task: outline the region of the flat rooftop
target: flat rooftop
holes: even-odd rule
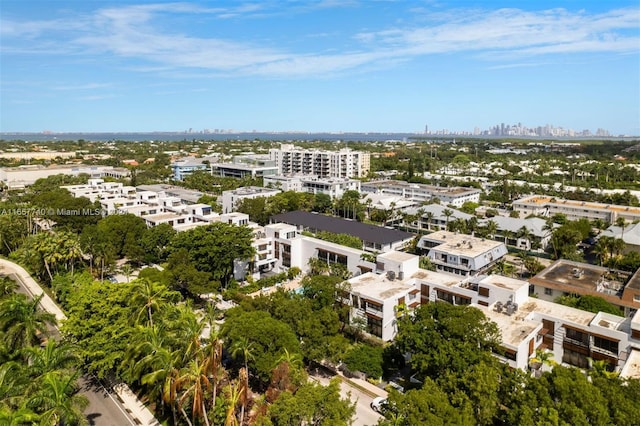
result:
[[[479,284],[483,284],[492,285],[497,287],[515,291],[523,287],[529,287],[529,282],[525,281],[507,277],[500,275],[493,274],[486,277],[479,281]]]
[[[514,314],[510,316],[504,313],[500,313],[488,308],[480,306],[475,306],[478,308],[484,313],[487,318],[495,323],[500,330],[502,338],[502,344],[515,349],[525,340],[540,329],[542,328],[542,323],[537,321],[516,318]]]
[[[426,241],[432,241],[441,243],[436,247],[440,251],[445,251],[450,254],[456,255],[460,255],[474,258],[499,247],[504,245],[504,243],[485,238],[480,238],[465,234],[460,234],[448,231],[439,231],[423,236],[422,239]]]
[[[387,259],[401,263],[415,258],[419,256],[417,256],[409,253],[397,251],[389,251],[391,252],[382,253],[377,255],[377,258]]]
[[[535,312],[539,314],[548,315],[557,318],[561,318],[566,321],[579,325],[588,326],[596,316],[596,314],[543,300],[529,297],[527,302],[520,304],[518,310],[511,316],[515,319],[520,320],[525,320],[531,313]]]
[[[155,222],[174,219],[185,218],[185,217],[186,216],[173,213],[158,213],[160,214],[156,214],[143,216],[143,219],[153,222]]]
[[[415,279],[423,281],[427,284],[441,285],[442,286],[451,287],[459,285],[462,279],[462,277],[458,275],[426,270],[421,268],[409,277]]]
[[[271,222],[282,222],[317,231],[326,231],[338,234],[345,234],[355,236],[366,242],[385,244],[389,244],[404,241],[413,238],[413,234],[402,231],[335,217],[320,214],[301,211],[294,211],[276,215],[271,217]]]
[[[579,290],[596,293],[598,285],[608,273],[609,269],[604,267],[561,259],[559,259],[530,279],[531,284],[545,286],[562,290],[568,292],[576,292]],[[611,288],[613,293],[617,292],[614,287],[618,284],[622,289],[623,283],[613,281],[606,286]]]
[[[630,352],[626,362],[619,375],[623,378],[627,378],[640,379],[640,350],[632,349]]]
[[[380,302],[388,299],[397,298],[405,294],[416,287],[404,281],[398,280],[389,280],[384,274],[380,275],[370,272],[352,278],[348,281],[351,285],[351,293],[357,293],[363,297],[373,299]]]
[[[572,207],[577,207],[585,209],[598,210],[602,210],[640,214],[640,208],[620,205],[581,201],[573,200],[561,199],[548,196],[531,196],[517,201],[518,203],[537,204],[541,205],[552,204],[560,206],[564,205]]]

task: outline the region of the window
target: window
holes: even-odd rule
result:
[[[618,352],[618,342],[603,338],[598,336],[594,336],[593,341],[593,345],[598,348],[609,352],[617,354]]]
[[[566,335],[565,333],[566,339],[570,340],[574,343],[584,346],[588,346],[589,342],[589,334],[570,328],[566,328]]]
[[[634,297],[634,302],[639,303],[640,303],[640,294],[635,294]]]
[[[544,290],[544,294],[550,296],[554,295],[553,294],[553,290],[549,288],[545,288]]]
[[[478,292],[479,296],[485,297],[489,297],[490,290],[489,288],[479,287]]]
[[[370,317],[368,317],[367,324],[367,331],[371,334],[376,336],[380,338],[382,338],[382,321],[383,320]]]

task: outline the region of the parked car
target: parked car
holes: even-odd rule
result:
[[[381,414],[386,407],[387,403],[387,398],[383,397],[375,397],[370,404],[371,408],[375,411]]]

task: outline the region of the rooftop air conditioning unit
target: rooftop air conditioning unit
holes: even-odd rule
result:
[[[396,276],[396,275],[394,271],[388,271],[387,274],[387,278],[390,280],[395,280]]]

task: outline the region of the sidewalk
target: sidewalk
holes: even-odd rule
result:
[[[43,291],[41,287],[30,275],[26,270],[19,265],[5,259],[0,258],[0,275],[12,276],[18,279],[32,296],[37,296],[44,294],[40,304],[43,310],[54,314],[59,322],[68,319],[62,311],[51,298]],[[134,420],[138,424],[159,426],[160,424],[150,411],[148,410],[126,384],[122,383],[112,387],[128,413]]]
[[[8,276],[12,275],[22,283],[33,298],[42,294],[44,295],[40,303],[43,310],[54,314],[58,322],[59,323],[67,319],[66,315],[62,311],[51,298],[44,292],[40,286],[30,275],[24,268],[17,264],[4,259],[0,259],[0,273]]]

